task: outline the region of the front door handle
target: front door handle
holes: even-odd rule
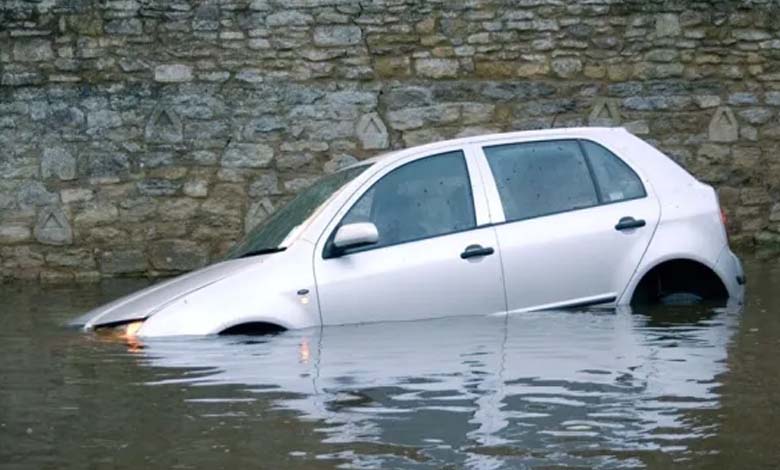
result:
[[[469,245],[460,255],[461,259],[466,259],[474,257],[480,257],[492,255],[494,253],[494,249],[491,247],[483,247],[477,244]]]
[[[635,219],[629,216],[628,217],[624,217],[619,220],[618,224],[615,225],[615,229],[619,231],[638,228],[645,227],[646,223],[644,219]]]

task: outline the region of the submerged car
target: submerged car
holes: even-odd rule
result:
[[[81,327],[135,336],[196,335],[272,332],[320,325],[407,320],[452,316],[514,313],[535,310],[694,300],[741,301],[745,280],[740,260],[730,251],[723,215],[714,188],[700,182],[655,148],[621,128],[581,128],[518,132],[463,138],[397,151],[353,165],[316,181],[232,248],[222,262],[152,286],[98,308],[73,321]]]

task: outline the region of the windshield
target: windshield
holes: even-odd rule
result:
[[[368,168],[371,164],[367,164],[340,171],[322,178],[302,191],[289,203],[277,211],[266,221],[257,225],[247,235],[228,251],[225,259],[232,259],[259,254],[276,252],[284,249],[281,245],[284,241],[296,228],[300,226],[327,200],[347,183],[355,178]]]

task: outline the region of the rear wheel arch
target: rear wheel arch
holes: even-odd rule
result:
[[[626,299],[631,305],[661,302],[665,298],[680,294],[688,294],[703,300],[726,300],[730,296],[726,285],[714,268],[699,260],[683,257],[675,257],[669,259],[661,260],[643,273]]]

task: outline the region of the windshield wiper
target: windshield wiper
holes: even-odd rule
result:
[[[241,255],[237,258],[242,258],[260,255],[276,253],[281,252],[286,250],[286,247],[275,247],[271,248],[261,248],[249,251]]]

